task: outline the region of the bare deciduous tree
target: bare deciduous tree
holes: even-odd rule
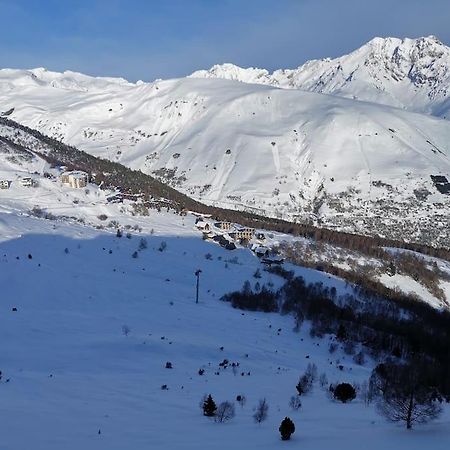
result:
[[[437,418],[443,410],[439,402],[440,397],[436,390],[428,384],[428,380],[426,370],[426,361],[422,361],[418,359],[408,364],[387,364],[378,366],[374,371],[375,373],[371,378],[375,389],[379,391],[377,406],[378,411],[389,420],[395,422],[404,422],[407,429],[411,429],[414,424],[425,423]]]
[[[302,405],[301,400],[299,395],[292,395],[289,402],[289,406],[295,411],[299,410],[300,409]]]
[[[222,423],[231,420],[235,415],[235,408],[233,403],[226,401],[221,403],[218,405],[214,418],[215,422]]]
[[[414,388],[407,392],[391,392],[383,396],[377,404],[377,410],[389,420],[395,422],[404,422],[407,429],[411,429],[415,423],[426,423],[438,417],[442,411],[442,407],[430,394],[417,392]]]
[[[256,408],[255,407],[255,412],[253,415],[253,417],[256,423],[261,423],[267,419],[269,406],[265,398],[261,399],[259,402]]]

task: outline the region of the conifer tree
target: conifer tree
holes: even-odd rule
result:
[[[203,403],[203,412],[204,416],[211,417],[215,416],[215,415],[217,408],[216,404],[213,399],[211,395],[212,394],[209,394],[206,399]]]
[[[285,417],[281,423],[279,429],[281,435],[281,439],[284,440],[289,440],[291,436],[295,431],[295,425],[292,420],[288,417]]]

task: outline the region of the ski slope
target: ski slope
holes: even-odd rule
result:
[[[0,278],[3,289],[0,324],[2,381],[0,385],[2,425],[1,450],[27,450],[31,447],[51,450],[147,448],[181,449],[282,448],[277,429],[280,421],[288,414],[298,426],[290,445],[317,450],[333,447],[358,450],[363,440],[367,449],[390,448],[421,449],[425,444],[436,450],[445,449],[450,438],[448,409],[438,421],[410,432],[387,422],[359,400],[346,405],[331,402],[318,384],[311,395],[303,397],[303,406],[299,412],[290,411],[288,402],[299,376],[310,362],[314,362],[330,381],[363,382],[369,375],[374,362],[359,366],[340,351],[330,356],[327,349],[329,340],[310,339],[307,325],[297,334],[292,331],[293,319],[275,314],[241,312],[218,300],[222,294],[241,287],[245,280],[256,281],[252,275],[260,263],[249,251],[241,250],[231,253],[237,260],[226,263],[231,254],[218,246],[204,242],[192,228],[193,222],[170,214],[147,218],[148,225],[160,230],[152,234],[136,233],[129,239],[83,226],[0,213],[1,241]],[[202,416],[198,404],[204,393],[211,393],[218,402],[244,394],[248,400],[242,409],[236,402],[236,417],[227,424],[216,424]],[[269,419],[259,426],[252,422],[253,407],[262,396],[269,400]],[[322,280],[343,290],[346,284],[323,273],[297,268],[297,272],[311,280]],[[195,304],[195,270],[202,268],[199,304]],[[225,358],[241,364],[235,375],[230,367],[223,369],[218,364]],[[280,284],[281,280],[262,271],[261,283]],[[148,247],[132,258],[142,236],[147,239]],[[157,251],[163,239],[168,245],[164,252]],[[127,337],[121,332],[124,324],[131,330]],[[337,360],[345,366],[342,372],[336,366]],[[173,364],[172,370],[164,368],[167,361]]]

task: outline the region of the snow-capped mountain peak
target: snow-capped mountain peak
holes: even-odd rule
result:
[[[217,64],[208,70],[199,70],[190,75],[190,77],[197,78],[220,78],[250,83],[271,84],[269,73],[266,69],[262,69],[250,67],[251,68],[243,68],[230,63],[225,63],[223,64]]]
[[[361,100],[385,104],[418,112],[447,117],[450,107],[448,96],[450,85],[450,49],[434,36],[428,36],[415,39],[384,38],[376,37],[351,53],[334,59],[328,58],[309,61],[295,69],[281,69],[270,73],[263,69],[250,68],[244,69],[231,64],[217,65],[208,70],[194,72],[191,76],[198,78],[221,78],[237,80],[242,82],[264,84],[282,88],[291,88],[336,95]]]

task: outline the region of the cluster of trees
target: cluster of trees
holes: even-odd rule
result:
[[[363,346],[374,359],[388,356],[396,359],[409,361],[413,358],[417,361],[419,356],[428,363],[416,364],[419,369],[425,371],[430,384],[445,398],[450,399],[450,312],[439,311],[422,302],[415,302],[399,293],[395,301],[367,288],[359,288],[354,295],[338,296],[335,289],[325,286],[321,283],[306,283],[302,277],[289,278],[279,291],[271,291],[266,288],[256,292],[247,283],[242,290],[225,295],[222,299],[230,302],[236,308],[270,312],[277,311],[294,314],[297,329],[305,319],[311,322],[311,335],[321,337],[327,334],[334,334],[337,340],[346,350],[347,354],[354,354],[355,362],[360,364],[364,363],[364,353],[355,351]]]
[[[211,418],[218,423],[223,423],[232,419],[235,415],[235,409],[234,404],[228,401],[224,401],[217,406],[211,394],[203,396],[200,405],[204,416]],[[268,415],[269,406],[265,398],[260,400],[255,408],[253,416],[254,421],[259,424],[263,422],[267,419]],[[286,417],[281,423],[279,429],[282,440],[289,440],[291,436],[295,431],[295,426],[290,418]],[[238,395],[235,400],[243,406],[245,403],[245,396]]]
[[[259,290],[255,292],[252,289],[250,283],[246,281],[242,289],[225,295],[222,298],[223,301],[230,302],[233,307],[236,308],[246,310],[268,312],[275,312],[279,310],[277,293],[272,291],[264,285]]]
[[[346,270],[324,261],[317,263],[310,251],[311,247],[305,249],[304,244],[300,242],[284,243],[281,247],[284,255],[291,261],[299,265],[312,268],[330,273],[369,290],[394,300],[399,297],[399,293],[387,287],[372,277],[370,271],[377,273],[381,270],[391,275],[400,274],[408,276],[420,283],[432,293],[438,299],[445,300],[445,294],[439,284],[442,279],[450,280],[450,276],[439,268],[436,263],[431,263],[419,255],[411,252],[390,252],[377,247],[368,247],[358,250],[359,254],[374,258],[383,265],[383,268],[367,266],[363,269],[359,266]],[[327,254],[324,246],[312,244],[313,249],[317,249],[317,253]],[[413,295],[404,295],[404,298],[409,298],[410,302],[418,299]]]

